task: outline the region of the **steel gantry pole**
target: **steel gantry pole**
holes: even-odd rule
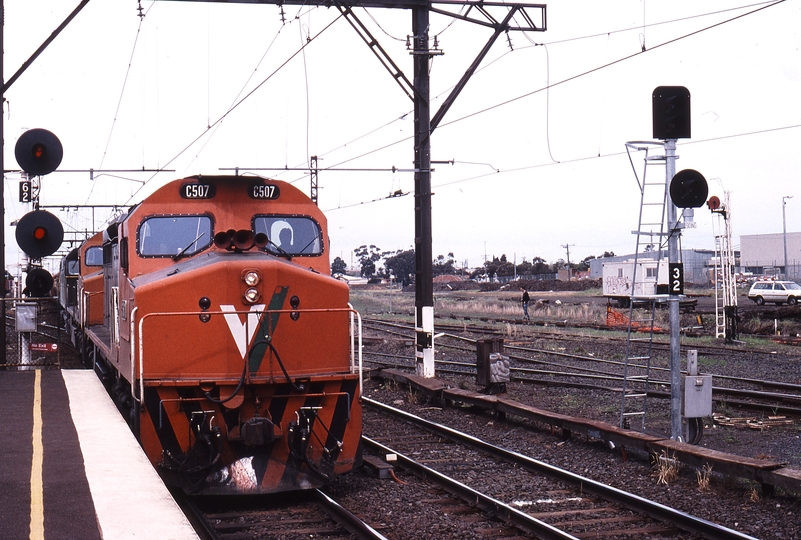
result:
[[[669,340],[671,384],[671,439],[680,441],[682,434],[682,419],[681,415],[682,393],[680,342],[680,299],[671,286],[668,297],[669,317]],[[668,204],[667,210],[668,230],[668,257],[669,263],[679,262],[679,240],[681,233],[676,205],[671,200]],[[675,175],[676,147],[677,139],[665,139],[666,182],[668,186]]]
[[[415,131],[414,135],[415,197],[415,286],[416,294],[415,304],[416,350],[416,374],[425,377],[433,377],[435,373],[433,339],[434,332],[432,226],[431,201],[431,169],[430,107],[429,98],[430,87],[429,74],[430,53],[428,45],[429,5],[412,8],[413,50],[414,115]]]

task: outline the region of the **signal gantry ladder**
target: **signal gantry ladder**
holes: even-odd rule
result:
[[[732,239],[732,234],[729,192],[725,192],[723,205],[717,197],[711,197],[708,203],[710,210],[718,216],[715,237],[715,269],[714,267],[716,338],[724,338],[729,342],[738,340],[737,309],[738,304],[736,290],[734,245]]]
[[[640,417],[640,430],[644,431],[655,327],[655,315],[658,299],[667,295],[656,294],[656,285],[659,281],[659,273],[661,264],[663,239],[667,234],[664,229],[667,195],[667,184],[664,174],[647,176],[648,167],[665,165],[666,161],[663,142],[626,142],[626,148],[641,194],[638,226],[636,232],[636,245],[634,263],[632,268],[625,358],[620,415],[620,428],[632,428],[631,418]],[[633,152],[644,153],[642,172],[638,172],[632,157]],[[645,305],[649,308],[646,315],[635,320],[634,304]],[[656,260],[656,266],[650,271],[642,264],[643,260]],[[651,154],[658,150],[664,150],[658,155]],[[635,331],[637,336],[647,333],[647,337],[635,337]]]

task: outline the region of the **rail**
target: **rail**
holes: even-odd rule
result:
[[[580,486],[582,490],[595,494],[605,499],[646,514],[656,519],[670,522],[684,530],[701,535],[705,538],[725,540],[735,539],[744,540],[756,540],[750,536],[723,526],[602,483],[535,459],[525,455],[496,446],[478,438],[374,400],[362,397],[364,404],[444,437],[489,453],[525,470],[546,475],[574,486]],[[374,441],[364,438],[369,445],[390,452],[395,452]],[[411,466],[405,460],[404,465]]]

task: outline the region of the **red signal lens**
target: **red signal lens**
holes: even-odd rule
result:
[[[38,143],[33,145],[32,151],[34,159],[40,160],[45,157],[46,151],[46,147],[42,143]]]
[[[43,240],[47,235],[47,231],[48,230],[43,227],[36,227],[33,232],[33,235],[36,240]]]

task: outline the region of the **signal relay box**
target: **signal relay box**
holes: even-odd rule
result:
[[[712,413],[712,375],[689,375],[684,377],[683,392],[683,416],[686,418],[694,418],[710,416]]]

